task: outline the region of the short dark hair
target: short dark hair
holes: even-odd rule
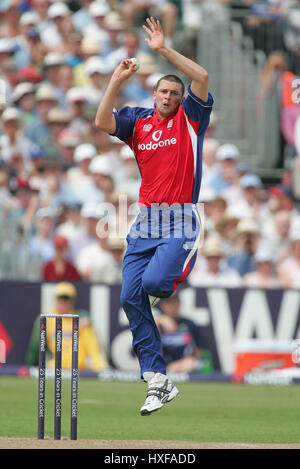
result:
[[[155,90],[157,90],[160,83],[163,80],[171,82],[175,82],[180,84],[182,89],[182,96],[184,95],[185,91],[185,86],[182,80],[177,76],[172,74],[169,74],[164,76],[159,79],[156,85]]]

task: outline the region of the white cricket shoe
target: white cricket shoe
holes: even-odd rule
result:
[[[140,410],[140,414],[143,416],[149,415],[154,412],[160,409],[166,403],[171,401],[178,395],[179,391],[175,385],[168,379],[166,375],[159,373],[146,372],[143,376],[144,380],[148,382],[148,390],[146,400],[144,404]]]

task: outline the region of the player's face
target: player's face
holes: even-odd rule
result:
[[[175,113],[177,110],[182,100],[182,88],[180,83],[162,80],[159,84],[157,89],[153,92],[153,98],[156,103],[156,108],[158,113],[161,118],[166,118]]]

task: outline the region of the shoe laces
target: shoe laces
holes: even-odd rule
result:
[[[149,403],[150,402],[156,399],[160,401],[162,401],[165,396],[170,392],[168,389],[168,385],[169,383],[167,378],[163,381],[165,382],[151,380],[151,384],[149,381],[147,396],[146,403],[148,399],[150,399]]]

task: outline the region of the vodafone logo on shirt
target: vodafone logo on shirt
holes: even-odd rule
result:
[[[167,146],[174,145],[177,143],[177,139],[174,137],[168,139],[162,140],[161,139],[162,134],[162,130],[157,130],[152,133],[152,140],[154,140],[146,144],[139,144],[138,146],[138,150],[144,151],[145,150],[149,151],[151,150],[155,150],[159,148]]]
[[[160,139],[162,134],[162,130],[158,130],[154,132],[153,131],[152,138],[155,142],[158,142]]]

